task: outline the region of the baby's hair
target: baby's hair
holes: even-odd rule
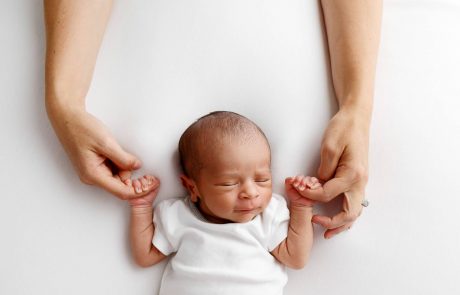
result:
[[[198,119],[186,129],[180,138],[178,147],[179,151],[180,164],[184,174],[195,179],[197,174],[204,164],[202,160],[203,147],[210,148],[217,148],[219,144],[224,142],[227,138],[237,139],[241,142],[249,142],[261,136],[265,141],[269,149],[269,143],[263,131],[253,122],[247,118],[234,112],[224,111],[214,111]]]

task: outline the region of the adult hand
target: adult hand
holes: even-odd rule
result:
[[[96,118],[81,108],[69,108],[64,111],[60,110],[58,111],[49,109],[48,112],[50,120],[60,141],[68,155],[79,176],[81,181],[90,185],[96,185],[122,199],[127,199],[144,196],[158,185],[154,183],[143,183],[142,186],[134,186],[126,181],[131,178],[131,172],[141,167],[141,162],[133,155],[123,150],[110,133],[108,129]]]
[[[361,204],[364,199],[365,192],[365,188],[368,178],[368,163],[369,119],[354,111],[345,109],[341,109],[330,121],[325,131],[321,146],[321,162],[318,171],[319,178],[324,182],[323,186],[323,190],[314,190],[309,193],[309,198],[319,201],[328,202],[339,195],[344,194],[342,211],[333,217],[319,215],[315,215],[312,220],[313,222],[321,225],[327,229],[323,237],[329,238],[345,230],[349,229],[360,215],[362,210]]]

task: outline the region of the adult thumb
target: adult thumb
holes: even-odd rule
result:
[[[317,173],[319,178],[326,181],[330,179],[334,176],[340,157],[340,155],[326,148],[323,148],[321,152],[321,156],[320,163]]]
[[[106,146],[105,150],[102,151],[103,154],[115,164],[115,165],[123,170],[135,170],[140,168],[142,164],[138,158],[122,149],[122,147],[118,143],[114,142],[110,145]]]

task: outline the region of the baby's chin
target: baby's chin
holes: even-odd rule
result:
[[[261,210],[258,210],[258,211],[245,214],[237,214],[239,215],[232,220],[232,221],[236,223],[246,223],[251,221],[255,218],[260,214],[261,214]]]

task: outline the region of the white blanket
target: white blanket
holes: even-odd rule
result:
[[[181,194],[175,150],[179,135],[194,119],[213,110],[233,110],[251,118],[265,130],[272,144],[275,191],[282,194],[282,178],[299,173],[315,173],[319,160],[320,139],[328,120],[337,109],[332,90],[319,1],[239,0],[228,1],[206,0],[144,0],[140,1],[115,1],[114,9],[99,56],[94,78],[87,100],[88,109],[107,124],[121,144],[144,161],[143,172],[152,172],[163,181],[159,199]],[[366,191],[370,203],[352,230],[331,240],[322,239],[322,229],[316,227],[316,239],[310,262],[304,270],[290,272],[285,294],[459,294],[460,246],[459,216],[460,200],[459,170],[460,158],[460,5],[459,1],[386,0],[384,4],[382,38],[378,65],[370,150],[370,180]],[[7,1],[0,10],[0,55],[1,123],[2,203],[0,207],[0,294],[156,294],[164,264],[141,270],[132,261],[127,240],[128,206],[99,189],[81,184],[48,123],[43,105],[44,35],[42,1]]]

